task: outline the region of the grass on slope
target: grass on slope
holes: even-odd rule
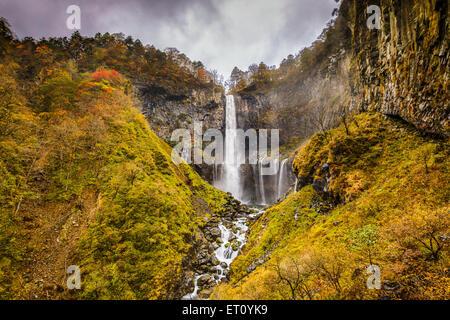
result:
[[[449,142],[420,136],[413,128],[391,119],[385,119],[377,114],[362,114],[355,117],[350,126],[349,136],[343,127],[315,135],[298,154],[294,162],[294,167],[302,181],[313,181],[304,178],[320,179],[325,176],[322,164],[329,163],[331,178],[328,197],[318,194],[309,184],[278,205],[271,208],[252,226],[249,240],[243,253],[232,264],[230,282],[217,288],[212,297],[216,299],[375,299],[380,298],[403,299],[446,299],[450,298],[449,257],[448,249],[450,220],[449,213]],[[380,266],[382,286],[381,290],[368,290],[366,269],[370,264]],[[252,265],[257,268],[248,275],[247,270]]]
[[[127,80],[113,70],[101,70],[93,74],[77,72],[72,63],[47,68],[33,84],[18,85],[16,71],[21,68],[13,63],[0,64],[0,113],[0,284],[0,298],[7,299],[16,298],[153,299],[178,297],[177,287],[182,275],[183,260],[187,254],[196,228],[204,222],[204,217],[221,207],[225,195],[206,183],[187,165],[176,166],[170,159],[171,149],[153,133],[145,119],[138,111]],[[81,266],[82,290],[68,291],[65,284],[67,267],[72,264]]]

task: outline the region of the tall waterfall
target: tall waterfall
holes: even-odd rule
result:
[[[227,95],[226,100],[225,125],[225,150],[224,163],[222,167],[222,171],[218,180],[214,182],[215,186],[222,190],[222,191],[229,192],[237,199],[241,200],[241,184],[239,170],[239,165],[237,162],[237,137],[236,128],[237,130],[236,111],[235,104],[233,95]]]
[[[237,121],[235,101],[233,95],[227,95],[226,99],[225,118],[225,136],[223,165],[214,165],[213,172],[213,182],[214,186],[223,191],[232,193],[233,197],[245,203],[263,205],[269,205],[273,203],[283,195],[289,188],[291,178],[288,172],[288,159],[284,159],[280,162],[277,158],[259,158],[257,164],[245,164],[241,167],[238,163],[238,151]],[[271,175],[263,174],[266,170],[268,166],[277,169],[275,173]]]

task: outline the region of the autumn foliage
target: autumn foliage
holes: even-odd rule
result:
[[[299,192],[291,194],[282,202],[268,209],[262,217],[251,226],[251,232],[245,250],[232,264],[230,282],[217,287],[212,298],[220,299],[450,299],[450,214],[448,186],[450,182],[448,167],[449,149],[448,141],[424,137],[415,129],[403,123],[374,114],[362,114],[352,118],[347,127],[343,124],[338,128],[317,134],[303,147],[299,149],[294,161],[294,169],[299,179]],[[368,289],[366,283],[369,276],[366,269],[370,265],[377,265],[381,271],[380,289]],[[329,166],[329,186],[327,194],[314,188],[312,182],[324,178],[323,166],[326,162]],[[261,259],[265,260],[251,272],[251,266]]]
[[[120,79],[119,73],[117,71],[113,70],[100,70],[102,71],[97,71],[92,74],[92,78],[97,81],[105,80],[113,83],[118,82]]]
[[[178,297],[176,289],[185,271],[182,263],[190,249],[189,240],[205,219],[204,215],[197,215],[195,201],[207,204],[209,211],[220,207],[225,195],[206,183],[187,165],[176,166],[171,160],[171,148],[153,133],[143,115],[138,110],[139,104],[128,76],[138,67],[131,62],[136,59],[145,69],[138,77],[143,80],[153,74],[158,85],[168,87],[178,78],[179,90],[186,89],[181,84],[189,75],[196,82],[195,76],[182,68],[174,61],[168,61],[166,54],[155,49],[145,49],[139,42],[118,40],[111,36],[84,38],[76,35],[69,39],[51,39],[38,42],[29,38],[19,41],[10,36],[7,24],[0,20],[0,90],[0,299],[172,299]],[[67,263],[83,266],[83,290],[68,290],[65,285]]]

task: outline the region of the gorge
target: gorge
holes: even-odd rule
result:
[[[342,0],[320,37],[309,47],[287,57],[276,67],[255,63],[246,72],[235,68],[225,86],[201,61],[192,61],[173,47],[163,51],[122,34],[99,33],[91,37],[75,32],[71,37],[29,38],[18,39],[6,19],[0,18],[0,299],[27,299],[152,300],[159,299],[332,300],[448,300],[450,296],[450,191],[449,96],[448,1],[436,0],[374,1],[381,9],[381,29],[367,29],[366,10],[373,0]],[[224,164],[177,164],[172,158],[175,142],[169,139],[175,129],[191,129],[196,122],[219,130],[224,137]],[[239,164],[236,158],[250,158],[248,147],[240,152],[236,130],[270,133],[270,147],[279,128],[278,156],[258,154],[256,163]],[[82,278],[81,290],[71,290],[66,286],[68,265],[80,266]],[[381,272],[380,289],[367,288],[367,269],[376,265]],[[276,170],[267,175],[268,167]]]
[[[250,206],[266,206],[278,199],[290,188],[288,184],[287,159],[282,160],[281,164],[277,159],[271,160],[276,169],[275,174],[267,177],[263,173],[263,162],[261,158],[256,165],[240,164],[238,160],[238,138],[236,134],[237,127],[236,120],[236,110],[233,95],[227,95],[225,113],[225,135],[224,162],[221,166],[215,164],[213,169],[214,175],[213,185],[239,201],[243,201]],[[205,261],[211,260],[211,268],[205,273],[198,269],[193,278],[194,286],[193,291],[183,296],[185,300],[208,298],[216,284],[229,277],[229,269],[231,264],[246,243],[249,219],[253,220],[263,214],[264,210],[256,209],[252,212],[240,209],[239,213],[217,217],[217,223],[205,230],[212,233],[218,229],[221,232],[211,239],[215,250]],[[251,168],[254,174],[250,186],[250,190],[259,190],[257,197],[243,196],[243,184],[241,174],[241,167]],[[204,259],[206,255],[201,255],[200,259]],[[204,263],[199,261],[200,266]]]

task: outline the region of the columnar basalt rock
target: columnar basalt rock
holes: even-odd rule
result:
[[[298,71],[274,81],[263,87],[249,86],[237,92],[236,106],[238,117],[238,125],[243,128],[250,127],[272,127],[280,129],[280,141],[282,145],[296,136],[305,138],[318,131],[324,131],[341,120],[340,108],[345,107],[350,113],[371,110],[378,111],[386,115],[399,117],[415,126],[424,132],[444,136],[449,136],[448,122],[449,118],[448,94],[449,64],[448,2],[444,0],[430,1],[396,1],[386,0],[376,1],[344,0],[341,5],[339,15],[336,21],[331,40],[325,43],[326,51],[320,50],[313,51],[316,64],[308,65],[308,70]],[[368,29],[367,24],[367,6],[377,4],[382,12],[380,29]]]
[[[365,18],[364,12],[370,1],[355,1],[350,13],[354,22],[353,29],[353,46],[351,72],[356,75],[352,82],[354,90],[353,105],[362,110],[370,109],[379,111],[387,115],[397,116],[411,123],[423,131],[440,135],[448,135],[449,108],[448,103],[449,53],[448,46],[449,42],[448,23],[448,1],[444,0],[432,1],[393,1],[383,0],[379,2],[382,10],[382,24],[380,30],[368,30],[365,25]]]

